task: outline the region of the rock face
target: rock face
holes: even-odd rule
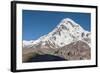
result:
[[[33,40],[29,41],[23,41],[23,62],[25,57],[25,60],[27,55],[26,54],[30,53],[34,53],[34,52],[40,55],[49,54],[61,57],[67,60],[75,60],[90,59],[91,57],[91,34],[90,32],[83,29],[80,25],[76,23],[72,20],[68,18],[66,18],[62,20],[58,26],[57,24],[57,27],[49,33],[45,35],[40,37],[39,39],[32,41]]]
[[[64,58],[68,60],[79,60],[90,59],[91,57],[91,51],[90,53],[91,49],[89,46],[89,44],[88,46],[85,42],[79,41],[75,42],[74,42],[70,44],[58,49],[57,51],[57,55]]]

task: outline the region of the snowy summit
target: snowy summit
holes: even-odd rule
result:
[[[27,47],[28,48],[33,47],[33,48],[39,45],[39,46],[44,47],[42,46],[53,48],[59,48],[65,46],[69,44],[80,40],[88,44],[89,46],[90,44],[90,39],[91,33],[90,32],[85,30],[78,24],[71,19],[70,18],[66,18],[62,20],[61,21],[57,26],[56,26],[54,30],[53,30],[47,34],[43,36],[42,36],[38,39],[34,41],[30,40],[32,41],[23,41],[23,47]]]

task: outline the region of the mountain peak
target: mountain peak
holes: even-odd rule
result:
[[[74,25],[78,25],[76,22],[69,18],[66,18],[62,19],[61,23],[65,23],[68,24],[69,23]]]
[[[74,21],[72,19],[68,18],[64,18],[63,21]]]
[[[80,25],[76,23],[76,22],[69,18],[65,18],[63,19],[62,19],[60,23],[57,27],[58,28],[64,28],[69,29],[69,30],[74,28],[74,27],[78,28],[76,27],[80,27]]]

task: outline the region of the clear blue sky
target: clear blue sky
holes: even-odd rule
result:
[[[78,13],[72,12],[74,13],[70,12],[60,12],[46,11],[41,11],[27,10],[23,10],[22,19],[23,19],[22,23],[23,21],[22,25],[23,23],[22,27],[23,25],[22,30],[22,36],[23,34],[22,39],[25,40],[35,40],[39,38],[39,37],[44,35],[51,31],[59,24],[62,19],[66,18],[70,18],[75,21],[75,22],[79,24],[86,30],[90,31],[90,28],[91,24],[90,26],[91,22],[90,24],[91,20],[90,22],[91,16],[91,14],[87,13]]]

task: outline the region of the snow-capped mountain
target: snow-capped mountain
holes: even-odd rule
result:
[[[33,40],[29,41],[23,41],[23,47],[32,48],[42,47],[49,48],[47,47],[51,48],[55,48],[53,49],[57,48],[60,48],[73,42],[75,42],[81,40],[89,45],[90,45],[90,39],[91,41],[90,37],[91,39],[91,33],[90,32],[85,30],[78,24],[71,19],[70,18],[66,18],[62,20],[61,21],[57,26],[56,28],[55,26],[55,29],[51,31],[51,32],[45,35],[40,37],[39,39],[32,41]]]

